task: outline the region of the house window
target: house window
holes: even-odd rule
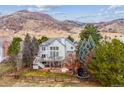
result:
[[[53,58],[55,57],[55,52],[50,52],[50,57]]]
[[[42,54],[42,58],[46,58],[46,55],[44,54]]]
[[[59,50],[59,47],[56,47],[56,50]]]
[[[70,48],[73,49],[73,47]]]
[[[50,47],[50,50],[59,50],[59,47]]]
[[[55,56],[58,57],[59,56],[59,52],[55,52]]]
[[[54,48],[50,47],[50,51],[51,50]]]
[[[42,49],[44,52],[46,48],[44,47],[42,47]]]
[[[50,58],[52,58],[52,52],[50,52]]]
[[[56,50],[56,47],[53,47],[53,50]]]
[[[58,57],[59,56],[59,52],[50,52],[50,57],[53,58]]]

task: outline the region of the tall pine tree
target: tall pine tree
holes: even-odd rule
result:
[[[79,52],[79,50],[81,43],[84,39],[88,40],[89,36],[92,36],[92,38],[94,41],[96,45],[100,43],[99,42],[101,38],[101,36],[98,30],[97,31],[97,27],[95,27],[95,26],[91,24],[87,24],[83,30],[81,30],[81,33],[79,33],[80,40],[77,47],[77,51],[76,51],[78,56]]]
[[[31,53],[31,36],[30,38],[29,34],[27,34],[24,40],[23,45],[22,59],[23,61],[23,67],[30,67],[31,66],[30,62],[31,64],[31,56],[32,58]]]
[[[92,35],[92,37],[96,44],[98,44],[101,38],[100,34],[95,26],[91,24],[87,24],[84,29],[84,31],[83,29],[79,35],[80,36],[80,40],[88,39],[90,35],[91,37]]]
[[[38,41],[34,36],[31,43],[31,47],[30,45],[31,49],[31,59],[30,68],[32,63],[33,65],[33,62],[35,58],[35,57],[38,53],[39,49],[39,42]]]

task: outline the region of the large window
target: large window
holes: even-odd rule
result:
[[[53,47],[53,50],[56,50],[56,47]]]
[[[50,47],[50,50],[53,50],[53,47]]]
[[[59,47],[56,47],[56,50],[59,50]]]
[[[44,51],[47,49],[43,46],[42,49]]]
[[[52,51],[51,50],[50,55],[51,58],[55,58],[59,56],[59,52]]]
[[[59,50],[59,47],[50,47],[50,50]]]
[[[59,52],[55,52],[55,56],[58,57],[59,56]]]
[[[50,51],[51,49],[50,54],[50,58],[55,58],[59,56],[59,51],[58,53],[59,47],[55,46],[52,47],[50,47]]]

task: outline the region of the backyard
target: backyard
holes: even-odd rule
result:
[[[54,73],[46,72],[39,70],[27,70],[17,71],[16,73],[19,73],[17,72],[21,73],[19,74],[19,78],[12,77],[10,72],[8,73],[7,73],[10,68],[8,64],[0,64],[0,69],[1,73],[3,73],[1,77],[0,78],[0,86],[3,87],[72,87],[70,86],[75,87],[92,87],[101,86],[98,83],[86,80],[81,81],[79,80],[74,76],[68,73]],[[15,73],[16,72],[14,72],[11,74]]]

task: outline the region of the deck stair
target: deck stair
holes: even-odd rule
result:
[[[44,68],[45,66],[42,62],[42,58],[40,56],[36,56],[33,62],[33,69],[35,69]]]

